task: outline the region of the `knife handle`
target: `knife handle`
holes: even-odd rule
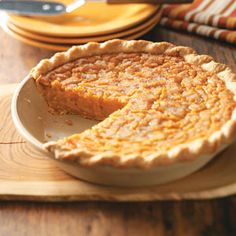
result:
[[[192,0],[106,0],[107,3],[112,4],[117,4],[121,3],[119,4],[130,3],[142,3],[159,4],[175,4],[190,3],[194,1]]]

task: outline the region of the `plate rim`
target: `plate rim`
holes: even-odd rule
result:
[[[112,37],[112,36],[116,38],[123,37],[133,34],[134,34],[142,30],[144,30],[150,26],[159,22],[161,17],[161,11],[159,7],[156,12],[147,19],[144,21],[139,23],[139,24],[128,29],[117,32],[110,34],[99,35],[87,37],[77,37],[72,38],[64,37],[51,37],[46,35],[38,34],[34,32],[29,31],[18,26],[9,20],[6,21],[6,26],[10,31],[23,37],[28,38],[35,41],[39,41],[43,43],[60,44],[78,44],[85,43],[92,40],[97,41],[109,40],[108,37]]]
[[[13,32],[5,25],[2,22],[2,27],[4,31],[16,39],[28,45],[36,47],[54,51],[63,51],[67,50],[74,45],[72,44],[68,45],[56,44],[42,42],[24,37]],[[133,34],[122,37],[120,38],[122,39],[129,40],[138,38],[147,33],[153,28],[156,26],[156,23],[153,23],[153,24],[146,28]],[[159,21],[158,19],[157,23]],[[80,43],[83,44],[85,43]],[[161,15],[160,16],[161,18]]]
[[[41,20],[35,20],[34,24],[31,18],[31,21],[26,17],[14,15],[8,15],[10,21],[11,21],[16,25],[29,30],[36,33],[39,33],[50,36],[64,36],[68,37],[85,36],[100,35],[106,33],[113,33],[119,31],[124,30],[133,26],[146,19],[150,16],[159,8],[160,8],[160,5],[141,4],[144,6],[140,6],[139,10],[146,7],[150,8],[145,11],[146,12],[141,14],[142,17],[133,16],[135,19],[131,22],[124,24],[124,22],[128,22],[127,19],[119,20],[120,22],[120,25],[116,27],[110,25],[110,23],[101,24],[99,27],[95,27],[91,26],[91,28],[96,28],[98,29],[88,30],[88,25],[87,27],[83,26],[84,27],[78,26],[68,26],[64,27],[64,28],[68,29],[66,31],[54,32],[47,30],[47,27],[36,27],[36,25],[40,24]],[[108,26],[109,24],[109,29],[104,30],[104,29],[107,24]],[[86,28],[87,30],[86,31],[81,28]],[[134,6],[129,6],[132,7]]]

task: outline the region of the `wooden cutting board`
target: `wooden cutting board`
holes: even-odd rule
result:
[[[4,85],[0,86],[0,181],[0,200],[16,200],[60,201],[95,200],[120,201],[137,201],[170,200],[193,199],[205,199],[228,196],[236,193],[236,143],[232,145],[201,170],[190,176],[172,183],[159,186],[140,188],[118,188],[101,186],[85,182],[74,178],[66,174],[55,166],[49,159],[29,144],[24,141],[17,132],[12,122],[10,108],[12,94],[16,85]]]

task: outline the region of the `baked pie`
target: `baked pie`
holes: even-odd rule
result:
[[[46,143],[45,147],[54,154],[56,159],[68,160],[77,162],[83,166],[95,166],[135,167],[146,168],[178,162],[184,160],[194,160],[200,156],[216,153],[233,140],[236,130],[236,86],[235,74],[225,65],[216,63],[211,56],[197,54],[193,49],[165,42],[155,43],[141,40],[135,41],[112,40],[104,43],[89,43],[82,46],[76,46],[63,53],[58,53],[51,58],[42,61],[30,72],[37,86],[49,105],[51,111],[58,114],[68,113],[77,114],[86,118],[102,121],[84,132],[53,142]]]

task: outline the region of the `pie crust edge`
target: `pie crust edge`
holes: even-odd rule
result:
[[[191,142],[178,145],[168,151],[163,153],[157,152],[145,157],[138,156],[136,153],[128,156],[123,156],[115,155],[111,152],[95,155],[78,148],[73,150],[64,150],[57,145],[57,142],[52,141],[44,144],[44,148],[53,153],[55,158],[58,159],[72,161],[76,162],[83,166],[102,166],[106,165],[111,166],[128,168],[132,167],[147,168],[159,166],[187,160],[194,160],[200,156],[204,155],[213,154],[220,150],[223,146],[231,143],[236,132],[236,107],[232,113],[231,119],[226,122],[221,128],[221,129],[215,132],[207,139],[198,139]],[[97,55],[108,53],[127,52],[142,52],[156,54],[163,54],[171,56],[182,56],[186,62],[196,65],[207,71],[215,73],[219,79],[223,80],[227,88],[233,93],[235,103],[236,101],[236,76],[228,66],[215,62],[213,58],[207,55],[198,55],[191,47],[177,46],[167,42],[161,42],[157,43],[141,40],[132,40],[128,41],[116,39],[100,43],[91,42],[81,46],[74,46],[65,52],[55,54],[52,58],[42,60],[30,73],[30,77],[34,79],[39,86],[38,81],[40,76],[66,63],[82,57]]]

